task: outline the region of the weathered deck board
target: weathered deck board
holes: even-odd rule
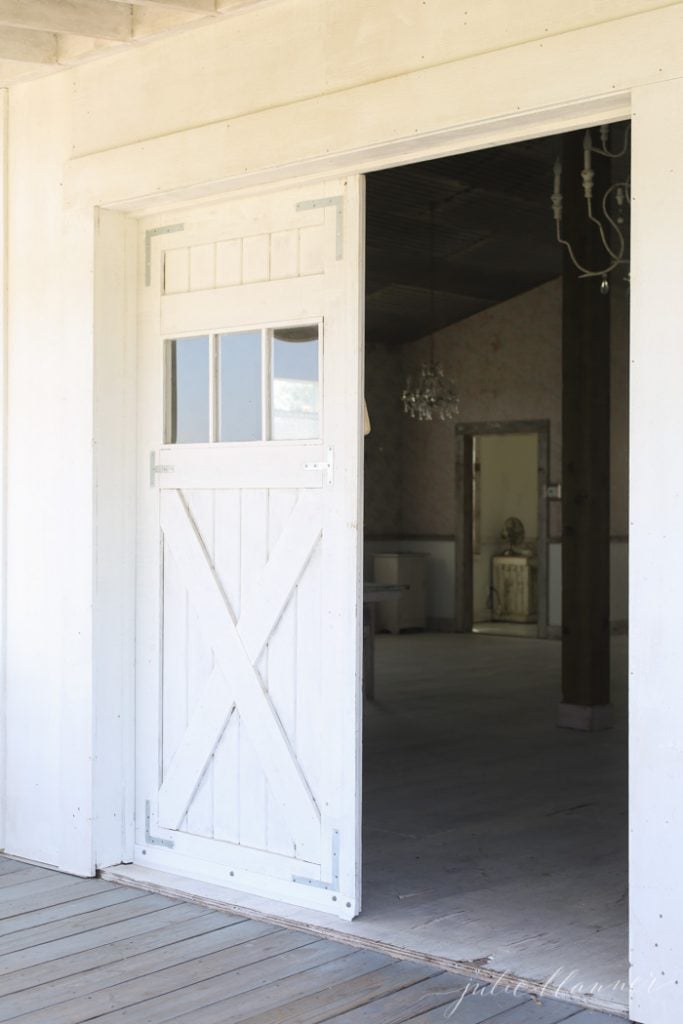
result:
[[[554,1000],[497,990],[481,992],[481,987],[461,976],[424,963],[392,959],[381,952],[360,948],[261,921],[248,920],[179,900],[92,880],[76,879],[0,857],[0,1020],[20,1024],[161,1024],[395,1024],[434,1024],[449,1019],[467,1024],[617,1024],[618,1019]],[[51,886],[33,886],[49,878]]]
[[[43,868],[29,865],[19,870],[4,874],[0,872],[0,889],[23,885],[27,882],[32,881],[50,876],[52,873]]]
[[[87,895],[104,892],[112,888],[114,884],[97,880],[74,878],[64,876],[57,876],[54,880],[49,879],[50,884],[39,891],[8,898],[3,897],[0,901],[0,920],[17,917],[35,910],[67,903],[81,895]],[[27,886],[19,886],[18,891],[27,888]]]
[[[294,999],[292,991],[280,996],[281,1002],[268,1013],[261,1009],[250,1017],[236,1016],[232,1004],[225,1005],[223,1016],[216,1014],[209,1017],[201,1016],[197,1017],[197,1024],[238,1024],[296,1024],[317,1024],[361,1007],[391,993],[410,987],[425,979],[427,972],[425,965],[405,961],[401,962],[390,961],[386,966],[357,976],[351,985],[348,981],[332,984],[319,991],[309,988],[309,994]]]
[[[138,934],[126,927],[127,922],[113,927],[118,931],[127,930],[131,933],[115,941],[107,942],[104,936],[90,933],[77,937],[80,945],[92,941],[92,948],[84,948],[69,955],[69,947],[61,943],[50,943],[63,949],[63,956],[57,950],[53,959],[44,959],[20,969],[10,970],[0,980],[0,988],[8,992],[17,992],[99,967],[117,963],[140,954],[163,948],[180,940],[194,937],[217,930],[226,925],[219,913],[204,913],[188,906],[176,906],[149,916],[156,920],[149,922],[145,918],[134,920]],[[37,949],[21,952],[39,954],[43,946]],[[149,927],[143,931],[140,926],[146,923]],[[68,943],[76,944],[72,938]]]
[[[350,947],[318,940],[304,949],[299,948],[212,979],[208,982],[192,985],[183,991],[147,1001],[136,1007],[134,1016],[128,1010],[102,1018],[103,1024],[122,1024],[123,1020],[153,1024],[173,1018],[174,1022],[205,1024],[207,1020],[220,1022],[241,1021],[261,1007],[266,1008],[286,999],[286,991],[296,991],[300,985],[323,986],[344,974],[349,977],[369,963],[365,958],[368,954],[353,951]],[[379,954],[371,954],[377,965]]]
[[[143,896],[70,917],[22,929],[0,937],[0,956],[30,950],[31,962],[39,963],[41,958],[52,959],[55,954],[63,955],[59,940],[82,936],[83,948],[89,948],[90,939],[98,932],[121,923],[125,927],[134,928],[137,917],[148,918],[157,911],[177,904],[177,900],[153,894]],[[11,962],[2,960],[0,974],[4,973],[4,964]],[[94,933],[86,939],[87,933]],[[25,961],[21,966],[28,966]],[[7,969],[17,969],[13,966]]]
[[[70,902],[39,908],[33,911],[0,921],[0,937],[4,937],[47,925],[67,924],[90,913],[128,903],[135,905],[140,897],[140,891],[117,887],[104,892],[97,892],[92,895],[81,894],[81,897]]]

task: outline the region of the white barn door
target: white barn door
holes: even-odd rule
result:
[[[362,179],[354,178],[182,210],[141,223],[140,315],[138,376],[139,506],[135,860],[147,866],[351,918],[359,911],[360,781],[360,543]]]

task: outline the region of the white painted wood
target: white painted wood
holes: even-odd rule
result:
[[[245,238],[245,256],[243,271],[247,284],[242,288],[211,289],[204,292],[198,291],[194,293],[198,301],[196,305],[188,305],[183,296],[173,295],[166,296],[162,302],[161,323],[162,331],[165,335],[204,332],[211,325],[214,329],[229,326],[233,329],[250,328],[259,324],[260,318],[257,312],[268,272],[264,265],[259,268],[249,256]],[[310,309],[320,307],[323,293],[322,275],[269,282],[273,301],[281,311],[281,323],[310,320]],[[264,275],[254,280],[248,278],[250,274]]]
[[[188,716],[196,717],[196,709],[215,666],[213,650],[198,608],[192,600],[192,595],[187,590],[183,579],[186,613],[187,657],[186,664],[186,701]],[[206,759],[204,770],[196,777],[199,781],[188,807],[184,826],[191,834],[211,837],[213,833],[212,817],[214,801],[213,748],[210,757]],[[214,517],[213,513],[214,495],[212,491],[186,491],[187,507],[205,545],[213,565],[215,541]]]
[[[200,103],[197,88],[179,73],[194,74],[191,56],[201,49],[201,33],[152,49],[126,54],[121,63],[106,60],[76,73],[21,87],[13,95],[14,146],[13,199],[17,209],[13,248],[12,376],[17,396],[11,416],[12,631],[7,643],[15,680],[12,693],[14,721],[23,735],[29,715],[35,747],[23,755],[26,778],[40,778],[45,786],[35,806],[33,785],[22,786],[27,801],[12,825],[13,848],[53,858],[55,788],[47,766],[74,759],[74,798],[64,809],[64,820],[84,822],[79,842],[86,841],[92,809],[85,783],[94,727],[82,689],[92,577],[82,566],[95,563],[85,550],[77,565],[54,569],[57,539],[35,523],[36,490],[71,508],[63,523],[84,538],[92,537],[92,519],[83,489],[72,490],[73,465],[86,466],[91,435],[82,413],[94,396],[88,365],[93,320],[88,315],[94,245],[73,246],[62,232],[64,209],[79,222],[79,236],[86,239],[96,203],[142,208],[190,194],[305,175],[335,174],[505,142],[629,115],[631,89],[681,76],[680,6],[613,4],[608,12],[587,0],[578,4],[528,4],[515,25],[485,4],[477,32],[454,31],[462,12],[449,4],[438,33],[417,34],[414,21],[396,16],[391,47],[376,47],[372,33],[382,27],[388,8],[375,8],[366,43],[353,45],[353,76],[309,85],[314,97],[303,101],[291,68],[277,109],[265,110],[255,86],[242,89],[253,111],[238,111],[225,99],[239,94],[228,81]],[[48,421],[61,426],[59,450],[21,415],[36,387]],[[308,53],[326,53],[326,75],[334,63],[319,37],[310,38],[312,21],[300,19]],[[135,102],[154,82],[155,138],[150,140],[145,107]],[[425,70],[402,74],[406,59],[422,61],[418,39],[446,49],[427,51]],[[19,579],[38,571],[44,588],[23,599]],[[54,737],[63,705],[68,722],[61,751],[55,752]],[[243,50],[256,75],[263,70],[254,41]],[[40,482],[27,470],[37,449],[43,452]],[[77,622],[86,622],[79,655],[74,657]],[[650,314],[647,337],[657,330],[662,306]],[[28,646],[44,630],[43,656]],[[39,310],[35,308],[35,277],[44,283]],[[663,137],[670,131],[664,118],[651,115]],[[58,327],[57,294],[66,311],[64,325]],[[75,842],[67,866],[82,865]],[[19,754],[12,748],[13,778],[18,779]],[[77,682],[56,698],[62,679]],[[647,180],[651,169],[646,155],[640,172]],[[399,61],[398,69],[378,64],[379,59]],[[39,536],[44,550],[31,550]],[[72,736],[83,736],[76,751]],[[540,39],[546,26],[552,39]],[[661,543],[649,534],[647,545]]]
[[[164,255],[164,293],[171,294],[182,292],[190,291],[190,250],[186,248],[168,249]]]
[[[322,488],[326,474],[325,470],[308,466],[326,462],[325,446],[315,442],[303,442],[295,446],[279,442],[268,443],[248,442],[249,459],[243,457],[247,446],[238,444],[164,446],[159,449],[158,464],[167,468],[158,474],[159,489],[194,489],[211,488],[216,479],[230,480],[231,487],[241,490],[292,488]],[[279,454],[275,463],[272,454],[275,449]]]
[[[680,123],[683,113],[683,82],[679,80],[634,91],[633,185],[631,326],[630,543],[630,814],[631,843],[630,936],[632,979],[644,979],[634,993],[631,1011],[636,1020],[668,1024],[680,1019],[683,1010],[681,933],[677,923],[683,910],[680,864],[683,857],[683,812],[668,781],[679,777],[683,764],[683,741],[679,730],[671,727],[683,708],[679,661],[680,621],[676,602],[661,599],[682,570],[680,548],[666,544],[683,514],[683,502],[677,460],[652,459],[649,453],[655,438],[678,437],[681,406],[678,383],[683,372],[683,353],[679,341],[683,301],[676,277],[676,253],[683,224],[679,171],[683,150],[678,133],[667,138],[661,126]]]
[[[243,241],[243,265],[242,276],[244,284],[268,280],[270,275],[270,238],[266,235],[246,236]]]
[[[94,367],[95,387],[102,395],[94,410],[94,510],[96,535],[100,546],[95,571],[93,603],[93,716],[100,742],[93,772],[94,801],[99,810],[93,835],[93,861],[102,866],[131,856],[133,839],[131,827],[134,795],[134,746],[131,732],[125,725],[134,708],[135,620],[135,522],[134,507],[135,485],[135,338],[136,228],[127,217],[112,211],[99,211],[96,227],[95,319],[99,341],[95,350]]]
[[[246,604],[237,623],[225,602],[195,524],[178,491],[169,490],[164,493],[161,505],[161,525],[165,540],[173,552],[191,603],[195,608],[216,657],[219,674],[216,679],[230,695],[225,701],[224,725],[235,701],[270,786],[278,797],[300,849],[314,858],[319,844],[320,814],[298,769],[287,737],[279,721],[271,712],[260,682],[253,669],[281,609],[277,591],[270,580],[265,581],[265,591],[256,591],[252,600],[260,603],[254,611]],[[197,783],[197,777],[179,773],[172,762],[169,775],[160,791],[160,823],[176,829]],[[308,554],[320,535],[317,522],[315,532],[302,533],[302,549]],[[276,581],[291,588],[297,577],[276,577],[279,560],[270,561]],[[181,749],[197,739],[198,725],[183,742]],[[215,710],[215,700],[210,698],[205,711]],[[204,751],[205,763],[214,751],[212,746]],[[301,558],[296,558],[295,566],[301,571]],[[183,765],[188,764],[189,754],[184,756]],[[275,589],[273,597],[267,592]]]
[[[162,6],[174,7],[189,11],[212,13],[216,10],[216,0],[130,0],[130,2],[137,6],[150,4],[158,4]],[[120,0],[115,1],[120,3]]]
[[[299,209],[297,204],[312,194],[291,191],[184,211],[173,220],[183,228],[167,233],[155,220],[142,222],[141,251],[151,241],[151,280],[165,286],[141,288],[139,367],[140,464],[152,446],[159,472],[140,489],[139,663],[138,740],[138,837],[135,855],[150,864],[214,879],[350,917],[358,908],[359,787],[343,793],[349,763],[359,763],[357,621],[360,415],[352,426],[346,420],[351,395],[359,395],[360,194],[357,182],[333,182],[313,190],[313,197],[344,196],[341,222],[336,202]],[[233,316],[249,324],[318,323],[320,332],[325,434],[321,441],[159,445],[163,339],[187,328],[214,334],[234,327]],[[325,274],[300,278],[299,233],[306,224],[314,226],[324,220]],[[262,274],[272,279],[225,286],[225,262],[214,282],[216,258],[226,244],[228,259],[240,262],[239,278]],[[327,655],[328,620],[346,622],[344,646]],[[181,267],[175,279],[188,289],[168,295],[168,268]],[[190,272],[186,282],[179,252],[188,251]],[[346,258],[339,258],[337,232],[346,246]],[[163,593],[163,620],[158,619],[159,583]],[[349,504],[345,513],[333,507],[340,496]],[[292,317],[291,292],[297,293],[297,317]],[[156,646],[162,629],[163,660]],[[299,618],[299,593],[307,620]],[[143,825],[149,805],[150,835]],[[238,242],[237,230],[253,232]]]
[[[235,239],[216,243],[216,286],[219,287],[240,284],[242,280],[242,239]]]
[[[418,0],[376,0],[370,12],[361,0],[334,1],[328,19],[317,19],[317,0],[298,1],[294,18],[289,4],[271,4],[272,9],[243,9],[240,16],[240,44],[229,63],[222,58],[234,42],[235,20],[215,21],[204,30],[216,47],[200,47],[187,35],[173,43],[174,62],[168,67],[164,44],[148,48],[144,62],[127,53],[119,65],[130,85],[130,96],[139,96],[148,88],[156,113],[154,135],[169,135],[188,128],[188,97],[193,91],[193,64],[199,48],[212,89],[202,94],[201,118],[206,125],[230,119],[230,150],[237,120],[268,108],[281,109],[305,97],[316,97],[302,120],[288,116],[285,136],[268,138],[268,147],[283,147],[274,164],[290,166],[301,147],[316,147],[321,125],[333,137],[353,131],[357,141],[366,132],[377,135],[387,129],[393,138],[406,140],[436,126],[433,119],[444,120],[440,127],[475,123],[474,108],[487,102],[497,104],[509,93],[508,110],[540,110],[586,85],[586,96],[604,96],[625,87],[640,73],[664,77],[675,74],[680,14],[677,5],[662,6],[661,0],[614,0],[608,7],[583,0],[568,7],[553,0],[531,0],[513,20],[504,0],[487,0],[474,10],[463,0],[437,0],[426,7]],[[110,150],[150,137],[145,111],[132,105],[112,121],[104,86],[110,77],[105,70],[91,70],[77,99],[76,155]],[[487,82],[486,97],[471,95],[455,110],[445,94],[433,93],[428,110],[422,109],[416,96],[402,112],[396,97],[409,98],[399,80],[419,82],[423,70],[458,66],[481,85],[480,73],[501,63],[512,73],[512,78],[494,72]],[[305,65],[287,66],[287,72],[269,81],[265,70],[279,65],[282,50],[307,53]],[[568,63],[579,50],[587,56],[582,75],[573,74]],[[659,26],[669,23],[670,49],[658,47]],[[516,89],[532,87],[540,83],[529,103],[521,102]],[[381,117],[391,121],[405,114],[404,129],[395,133]],[[326,120],[332,108],[345,111],[341,120]],[[634,51],[632,33],[649,44]],[[234,152],[235,166],[253,166]],[[342,109],[331,98],[349,96]],[[224,146],[221,167],[231,157]],[[658,62],[647,55],[664,54]],[[363,118],[348,113],[363,111]],[[389,32],[393,45],[385,44]]]
[[[6,90],[0,90],[0,850],[5,847],[6,812],[7,808],[6,773],[6,751],[7,707],[6,703],[7,635],[6,599],[7,591],[7,489],[7,425],[8,421],[7,396],[8,312],[7,306],[8,292],[8,194],[7,190],[9,158],[8,151],[8,96]]]
[[[122,41],[129,39],[132,33],[131,4],[121,4],[107,0],[69,0],[68,4],[60,0],[30,0],[30,4],[18,0],[0,0],[0,24],[27,29],[45,30]]]
[[[0,36],[0,60],[24,61],[39,64],[55,64],[57,60],[57,37],[52,33],[34,30],[30,31],[4,26]]]
[[[190,250],[190,279],[189,286],[190,290],[211,289],[215,288],[215,244],[194,245]]]

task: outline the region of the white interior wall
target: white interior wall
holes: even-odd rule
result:
[[[491,576],[491,558],[501,550],[501,535],[505,519],[515,516],[524,524],[527,542],[536,543],[538,532],[538,434],[510,434],[506,435],[484,435],[478,438],[478,459],[480,466],[480,550],[473,558],[473,610],[474,622],[491,620],[491,609],[487,606]]]
[[[635,973],[646,979],[634,1000],[635,1018],[650,1024],[673,1024],[681,1018],[683,986],[672,985],[683,951],[676,923],[683,912],[678,866],[683,855],[683,821],[672,805],[667,780],[679,778],[683,759],[673,725],[683,712],[676,656],[679,628],[672,586],[671,543],[683,510],[675,467],[656,457],[661,437],[680,433],[679,291],[674,277],[683,215],[677,199],[680,140],[670,129],[683,118],[681,84],[667,80],[683,75],[682,4],[621,0],[605,4],[535,0],[512,12],[505,0],[488,0],[469,13],[461,3],[381,0],[370,9],[360,0],[330,4],[292,0],[232,20],[10,90],[10,197],[7,712],[8,850],[78,871],[92,866],[92,763],[95,747],[92,610],[94,583],[93,405],[102,396],[93,374],[94,206],[145,207],[158,196],[196,193],[293,177],[363,169],[612,120],[627,114],[633,92],[638,128],[633,139],[639,214],[633,230],[639,273],[633,276],[635,363],[632,476],[637,498],[633,512],[632,606],[633,766],[632,955]],[[662,955],[668,987],[647,988],[648,973],[660,970]],[[282,52],[306,53],[306,60],[281,63]],[[126,640],[111,632],[101,642],[111,646]]]

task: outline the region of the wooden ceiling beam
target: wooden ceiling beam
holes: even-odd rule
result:
[[[3,27],[0,31],[0,60],[7,60],[37,64],[57,64],[57,36],[53,33],[41,31],[34,31],[9,27]]]
[[[211,13],[215,13],[217,9],[216,0],[114,0],[114,2],[123,3],[121,2],[131,3],[136,6],[147,6],[152,5],[169,7],[199,14]]]
[[[129,41],[132,37],[132,5],[114,0],[0,0],[0,26],[42,31],[50,33],[63,33],[119,41]]]

